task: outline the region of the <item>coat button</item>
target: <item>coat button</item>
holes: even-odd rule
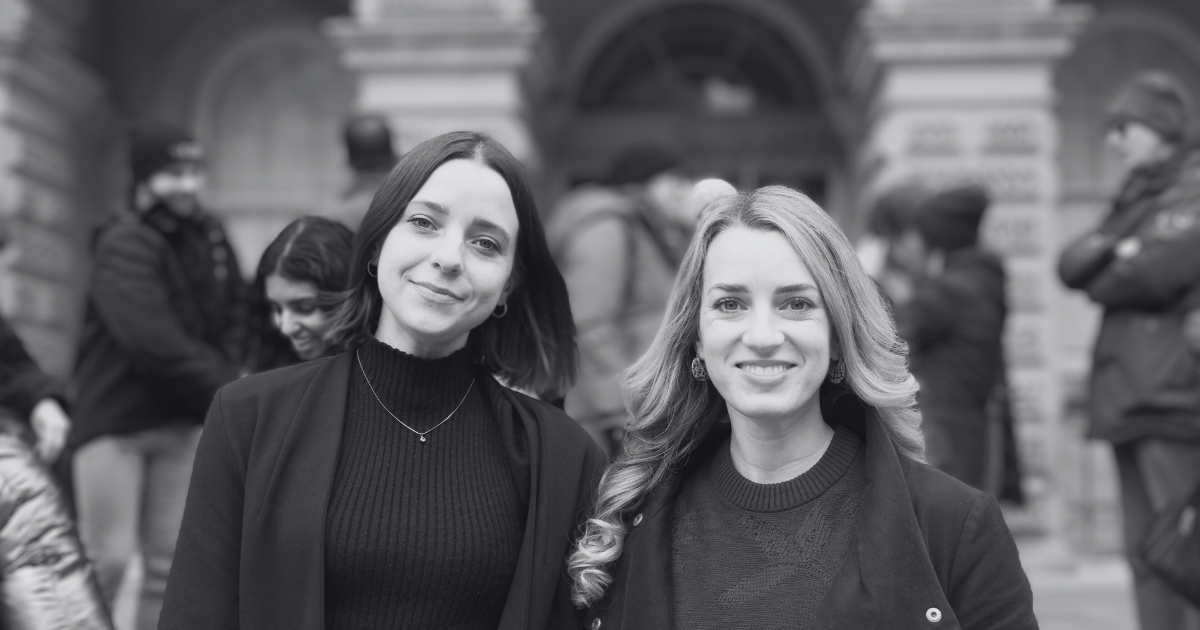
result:
[[[595,618],[590,626],[591,630],[599,630],[602,624],[601,619],[597,618],[596,619]]]
[[[640,524],[643,520],[643,515],[639,512],[634,518],[632,522],[633,526],[636,527],[640,525]]]
[[[936,608],[929,608],[926,613],[927,619],[931,622],[936,623],[940,621],[942,617],[942,614],[940,610]]]

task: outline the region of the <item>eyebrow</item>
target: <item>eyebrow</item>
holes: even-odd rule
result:
[[[750,292],[749,286],[742,284],[716,284],[709,288],[709,292],[718,291],[737,294]],[[777,295],[802,292],[808,290],[816,290],[815,286],[805,283],[799,283],[779,287],[773,292]]]
[[[415,200],[410,201],[410,205],[421,205],[432,211],[445,215],[449,214],[448,208],[442,204],[432,201],[415,199]]]

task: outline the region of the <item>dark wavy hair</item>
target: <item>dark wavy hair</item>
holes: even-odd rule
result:
[[[375,194],[354,242],[349,284],[335,315],[329,337],[343,347],[353,347],[375,333],[383,304],[376,278],[367,274],[367,266],[379,252],[386,237],[401,218],[411,200],[440,165],[453,160],[469,160],[494,170],[505,180],[512,196],[519,224],[512,279],[514,288],[507,299],[508,313],[504,318],[490,318],[471,331],[468,343],[478,351],[484,367],[511,386],[533,391],[545,398],[560,398],[574,382],[578,363],[575,330],[565,283],[551,256],[526,172],[518,160],[502,145],[486,134],[475,132],[450,132],[423,142],[402,157]]]
[[[334,311],[340,294],[346,290],[354,233],[341,223],[322,217],[304,216],[288,224],[266,249],[260,259],[253,288],[248,357],[248,367],[255,372],[295,363],[299,361],[287,339],[277,330],[272,321],[271,307],[266,297],[265,283],[268,276],[277,274],[289,280],[300,282],[312,282],[318,290],[318,302],[323,310]]]

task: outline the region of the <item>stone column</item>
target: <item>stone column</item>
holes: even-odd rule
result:
[[[1004,257],[1009,283],[1009,315],[1005,342],[1029,506],[1008,515],[1012,528],[1057,535],[1063,527],[1063,499],[1055,490],[1061,437],[1058,423],[1063,413],[1052,339],[1051,295],[1057,252],[1053,250],[1054,213],[1059,199],[1058,137],[1053,76],[1055,62],[1070,51],[1074,37],[1090,16],[1086,7],[1057,5],[1054,0],[877,0],[861,13],[847,68],[852,88],[863,105],[862,132],[856,165],[861,210],[874,195],[900,182],[919,182],[937,188],[966,181],[984,184],[994,198],[983,229],[983,242]]]
[[[353,4],[353,17],[328,21],[325,31],[342,54],[343,62],[359,77],[358,109],[388,115],[397,134],[398,150],[403,151],[428,138],[456,129],[488,132],[532,168],[536,169],[538,156],[525,116],[522,71],[531,59],[541,23],[528,0],[360,0]]]
[[[15,238],[0,270],[0,311],[21,335],[31,353],[47,371],[62,375],[70,372],[86,271],[79,227],[83,222],[79,185],[80,173],[76,158],[81,136],[87,134],[82,124],[101,100],[103,83],[74,57],[71,48],[89,3],[75,0],[0,0],[0,221],[7,222]]]

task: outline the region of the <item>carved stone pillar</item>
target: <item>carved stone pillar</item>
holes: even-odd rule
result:
[[[862,209],[871,197],[900,182],[920,182],[936,188],[970,181],[987,186],[994,200],[983,227],[983,242],[1003,256],[1009,280],[1009,315],[1005,343],[1029,504],[1026,510],[1010,514],[1010,526],[1044,533],[1059,534],[1063,524],[1063,502],[1055,487],[1062,410],[1054,354],[1051,290],[1055,281],[1054,214],[1059,198],[1058,139],[1053,75],[1055,62],[1070,51],[1074,37],[1090,16],[1086,7],[1058,5],[1052,0],[877,0],[861,14],[848,68],[851,85],[863,104],[864,131],[856,165]]]
[[[342,54],[344,63],[357,75],[359,83],[358,110],[382,113],[391,119],[399,150],[406,150],[425,139],[456,129],[488,132],[532,168],[537,164],[536,147],[526,121],[521,73],[530,60],[541,22],[527,0],[360,0],[353,5],[353,17],[328,22],[325,31]]]
[[[71,369],[83,284],[87,278],[79,225],[87,223],[81,185],[81,167],[76,160],[85,121],[101,101],[102,83],[72,55],[71,47],[88,3],[71,0],[0,0],[0,219],[9,225],[14,239],[0,272],[0,309],[44,369],[62,375]]]

